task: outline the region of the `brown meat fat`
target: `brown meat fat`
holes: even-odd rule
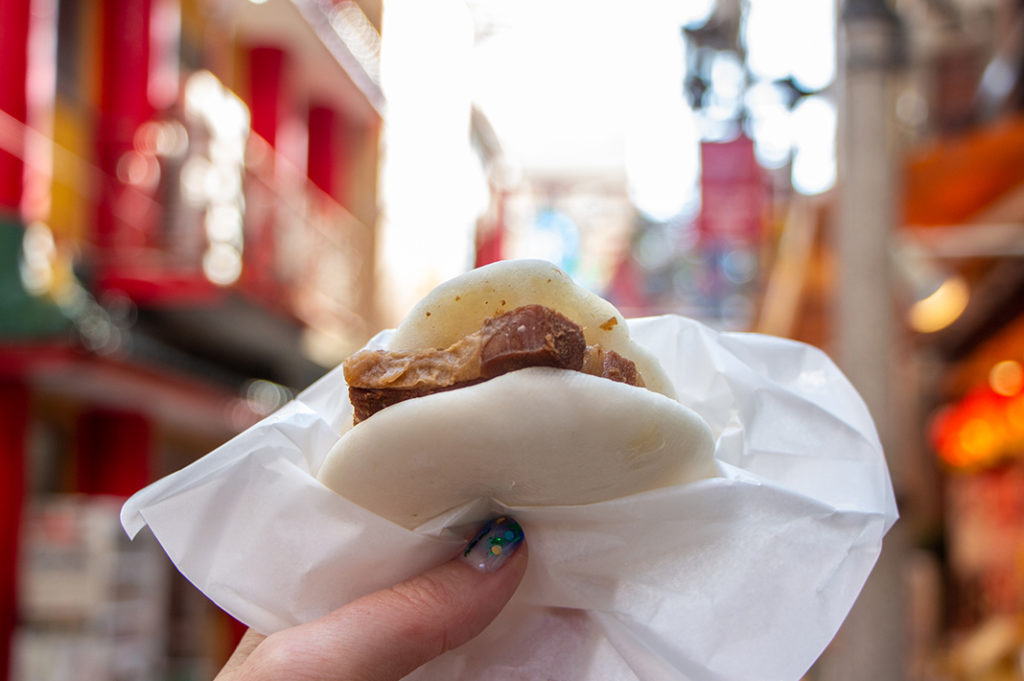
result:
[[[519,369],[534,366],[546,366],[583,372],[638,386],[644,385],[633,361],[597,345],[587,346],[580,326],[552,309],[541,305],[526,305],[486,320],[481,329],[459,340],[447,348],[406,351],[363,350],[344,360],[343,370],[348,386],[356,423],[384,408],[405,400],[470,385]]]

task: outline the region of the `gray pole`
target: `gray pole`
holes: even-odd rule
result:
[[[897,213],[900,165],[891,122],[891,76],[901,62],[901,22],[883,0],[846,0],[841,16],[839,133],[838,148],[838,217],[835,238],[837,270],[834,345],[837,363],[856,385],[874,417],[893,473],[898,499],[900,490],[895,408],[892,386],[894,350],[899,345],[890,267],[890,249]],[[823,681],[901,681],[906,678],[907,625],[902,573],[907,548],[900,523],[889,535],[874,572],[835,641],[815,670],[814,677]]]

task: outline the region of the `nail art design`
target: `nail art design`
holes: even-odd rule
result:
[[[524,538],[523,530],[516,521],[506,516],[502,516],[487,523],[468,545],[463,554],[463,559],[475,568],[485,572],[493,572],[502,566],[521,544]]]

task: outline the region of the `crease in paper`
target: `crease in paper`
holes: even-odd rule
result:
[[[281,410],[198,461],[132,496],[122,510],[122,524],[131,536],[148,525],[182,573],[218,605],[254,629],[267,633],[321,616],[348,601],[418,573],[457,554],[462,530],[496,512],[512,513],[525,529],[531,557],[529,569],[513,601],[479,638],[416,671],[413,680],[561,678],[566,681],[617,681],[798,679],[821,653],[847,614],[877,558],[883,537],[898,516],[885,459],[866,406],[825,353],[801,343],[753,334],[721,333],[681,316],[629,320],[632,337],[661,360],[682,402],[702,415],[714,429],[720,477],[592,505],[572,507],[506,507],[490,499],[469,503],[409,532],[325,489],[312,475],[352,418],[341,369],[334,369]],[[368,345],[382,348],[390,333],[384,331]]]

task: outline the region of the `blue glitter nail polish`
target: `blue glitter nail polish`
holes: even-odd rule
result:
[[[486,572],[493,572],[500,568],[516,550],[521,544],[524,538],[523,530],[516,521],[506,516],[502,516],[487,523],[468,545],[463,554],[463,560],[477,569]]]

